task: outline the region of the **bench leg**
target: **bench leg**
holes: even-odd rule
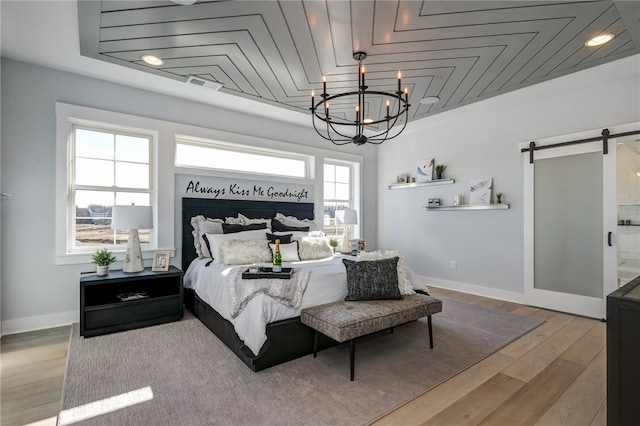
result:
[[[313,354],[313,358],[316,358],[317,354],[318,333],[318,331],[315,331],[314,336]]]
[[[354,377],[355,351],[355,339],[351,339],[350,342],[350,381],[354,381]]]
[[[430,348],[433,349],[434,347],[433,341],[432,322],[432,316],[430,315],[428,315],[428,330],[429,334]]]

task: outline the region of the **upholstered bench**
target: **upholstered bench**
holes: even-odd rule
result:
[[[350,379],[354,381],[355,338],[398,326],[426,316],[428,320],[428,327],[430,347],[433,348],[432,320],[431,315],[442,311],[442,301],[429,296],[420,294],[406,295],[403,300],[340,301],[311,307],[303,309],[301,313],[301,322],[315,330],[315,336],[313,357],[317,357],[317,347],[318,333],[321,333],[340,343],[350,341]]]

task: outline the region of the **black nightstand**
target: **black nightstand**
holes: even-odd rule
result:
[[[98,276],[94,273],[82,273],[80,279],[80,335],[88,337],[180,320],[183,315],[183,302],[182,271],[171,265],[167,272],[152,272],[149,267],[138,273],[125,273],[120,270],[111,270],[107,276]]]

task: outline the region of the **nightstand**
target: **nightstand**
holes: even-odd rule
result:
[[[89,337],[181,320],[183,313],[183,290],[182,283],[183,271],[171,265],[167,272],[153,272],[150,267],[136,273],[125,273],[120,270],[111,270],[107,276],[99,276],[95,273],[82,273],[80,279],[80,336]]]

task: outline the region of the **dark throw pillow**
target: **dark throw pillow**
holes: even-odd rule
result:
[[[289,226],[284,224],[278,220],[274,219],[272,221],[272,231],[277,232],[295,231],[299,231],[308,232],[310,228],[309,226],[305,227],[299,227]]]
[[[291,242],[291,237],[292,239],[293,234],[286,234],[278,235],[266,232],[267,239],[272,243],[275,243],[276,240],[279,239],[281,244],[287,244]]]
[[[246,225],[236,224],[231,224],[223,223],[222,225],[223,233],[225,234],[242,232],[243,231],[267,229],[267,223],[259,223]]]
[[[369,261],[355,261],[347,259],[342,259],[346,268],[348,293],[344,301],[383,300],[399,300],[404,298],[400,292],[398,284],[397,264],[400,257]]]

